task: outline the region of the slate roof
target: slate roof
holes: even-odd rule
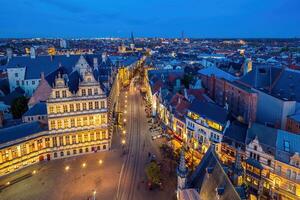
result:
[[[204,75],[209,76],[213,75],[219,78],[222,78],[229,81],[233,81],[238,79],[238,78],[222,70],[217,67],[209,67],[202,69],[198,71],[199,74],[203,74]]]
[[[285,163],[289,163],[290,159],[290,157],[294,155],[296,152],[300,153],[300,135],[296,134],[281,130],[278,130],[276,145],[276,159],[280,161]],[[285,142],[289,143],[289,151],[286,151],[286,149],[284,147]]]
[[[275,155],[276,144],[277,136],[277,129],[272,128],[261,124],[255,123],[253,123],[250,128],[248,128],[246,140],[246,145],[247,145],[257,137],[258,140],[264,151],[264,152],[268,153],[272,155]]]
[[[288,118],[293,119],[295,121],[300,122],[300,113],[297,114],[288,116]]]
[[[293,100],[300,101],[300,72],[296,70],[278,68],[276,67],[260,67],[257,71],[253,70],[244,76],[239,82],[258,89],[263,89],[269,91],[271,85],[271,95],[278,98],[286,100]]]
[[[233,141],[237,142],[241,144],[245,144],[247,133],[247,125],[241,123],[237,121],[233,121],[226,130],[224,134],[223,141],[221,142],[225,142],[227,143]]]
[[[30,116],[43,115],[47,115],[47,107],[45,102],[41,102],[36,104],[26,112],[24,113],[23,117]]]
[[[210,147],[194,172],[191,177],[191,181],[187,183],[189,183],[189,187],[194,188],[198,190],[200,194],[200,199],[221,200],[225,200],[229,199],[234,200],[238,200],[243,199],[239,196],[245,194],[239,190],[241,194],[237,192],[236,188],[234,187],[227,174],[216,155],[213,149],[215,147]],[[218,198],[216,190],[217,188],[222,189],[222,193]]]
[[[2,129],[0,129],[0,144],[19,139],[27,136],[41,132],[47,130],[47,126],[44,125],[39,122],[35,121],[36,122],[26,123]]]
[[[14,99],[15,99],[19,97],[24,96],[25,93],[24,90],[19,87],[17,88],[13,91],[7,95],[2,97],[0,97],[0,101],[2,101],[7,105],[11,105]]]
[[[190,106],[189,109],[191,111],[198,114],[203,117],[211,120],[221,124],[226,124],[228,118],[228,114],[227,110],[213,103],[207,102],[203,102],[198,100],[194,100]]]

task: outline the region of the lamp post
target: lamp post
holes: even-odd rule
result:
[[[96,200],[96,190],[94,190],[93,193],[93,200]]]

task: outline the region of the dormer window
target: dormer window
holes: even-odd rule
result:
[[[290,152],[290,142],[288,141],[284,141],[284,151],[289,152]]]
[[[97,95],[98,95],[98,89],[96,87],[94,90],[94,94]]]
[[[87,79],[88,82],[91,82],[91,78],[89,76]]]
[[[59,91],[56,91],[55,93],[55,97],[58,98],[60,98],[60,94]]]

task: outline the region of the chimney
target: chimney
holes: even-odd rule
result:
[[[107,54],[108,53],[104,52],[102,54],[102,62],[106,63],[105,62],[107,61]]]
[[[99,58],[95,57],[93,59],[93,64],[94,68],[97,68],[98,66],[98,59]],[[102,59],[103,59],[103,58],[102,57]]]
[[[36,48],[32,47],[30,49],[30,55],[31,59],[35,59],[36,57],[35,49]]]

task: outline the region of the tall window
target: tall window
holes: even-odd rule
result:
[[[60,98],[60,94],[59,91],[56,91],[55,93],[55,97],[58,98]]]
[[[49,109],[50,114],[54,113],[54,109],[53,106],[50,106]]]
[[[45,138],[45,146],[46,148],[50,147],[50,138]]]
[[[89,102],[89,109],[92,110],[93,108],[93,102]]]
[[[80,103],[76,103],[76,111],[80,111]]]
[[[81,143],[82,143],[82,135],[80,133],[78,136],[78,142]]]
[[[64,113],[68,112],[68,110],[67,105],[63,105],[63,111]]]
[[[66,137],[65,135],[66,145],[68,145],[70,144],[70,136],[68,134]]]
[[[64,146],[63,140],[63,136],[60,136],[59,139],[60,146]]]
[[[84,134],[84,142],[88,142],[89,141],[88,136],[88,134]]]
[[[66,91],[62,91],[62,97],[65,98],[67,97]]]
[[[59,129],[63,128],[62,127],[62,121],[61,120],[57,120],[58,128]]]
[[[75,127],[75,119],[73,118],[71,118],[71,127]]]
[[[82,126],[82,123],[81,118],[77,118],[77,125],[78,127]]]
[[[82,89],[82,96],[86,96],[86,90],[84,89]]]
[[[70,104],[69,106],[70,110],[70,112],[74,112],[74,104]]]
[[[94,94],[97,95],[98,95],[98,89],[96,87],[94,90]]]
[[[95,103],[95,109],[99,109],[99,102],[97,100]]]
[[[56,107],[56,113],[60,113],[61,111],[61,109],[59,105],[57,106]]]
[[[105,108],[105,101],[101,101],[101,109]]]
[[[50,128],[51,130],[55,129],[55,120],[51,120],[53,121],[50,121]]]
[[[106,131],[102,131],[102,139],[106,139]]]
[[[91,96],[92,94],[92,89],[88,89],[88,95]]]
[[[87,107],[86,103],[82,103],[83,109],[84,110],[88,109],[87,108]]]
[[[53,143],[53,147],[57,147],[57,138],[55,137],[52,138]]]
[[[69,123],[68,119],[64,119],[64,128],[68,128],[69,127]]]
[[[76,144],[76,135],[72,135],[72,144]]]
[[[95,117],[91,116],[89,118],[89,123],[90,125],[94,125],[94,118]]]
[[[87,117],[83,117],[83,126],[87,126]]]

